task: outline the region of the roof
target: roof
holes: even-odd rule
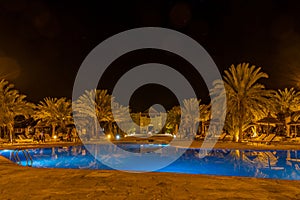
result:
[[[257,121],[256,123],[259,124],[284,124],[277,119],[273,117],[269,116],[267,117],[266,117],[262,119]]]
[[[289,125],[300,125],[300,120],[296,120],[298,121],[292,121],[287,124]]]
[[[36,124],[35,128],[36,127],[51,127],[45,123],[46,122],[40,121]]]

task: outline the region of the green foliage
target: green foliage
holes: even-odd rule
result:
[[[34,113],[33,117],[35,120],[39,120],[43,122],[48,125],[52,125],[52,134],[55,134],[55,127],[59,126],[63,128],[68,124],[73,123],[71,101],[64,98],[56,99],[58,98],[46,98],[38,104],[37,108]]]
[[[226,109],[227,109],[225,126],[232,135],[232,130],[238,129],[238,134],[235,134],[235,140],[241,141],[243,136],[242,132],[244,131],[247,126],[252,120],[256,120],[266,116],[272,105],[271,99],[273,92],[269,90],[266,90],[264,85],[258,83],[259,79],[264,78],[268,78],[268,74],[261,72],[261,68],[258,68],[253,65],[249,68],[249,64],[244,63],[236,66],[232,65],[229,70],[225,70],[224,83],[227,100]],[[214,84],[214,89],[212,90],[212,94],[220,94],[225,91],[220,91],[220,81],[216,81]]]
[[[82,118],[88,117],[94,119],[92,120],[97,120],[97,118],[99,122],[104,122],[111,121],[111,112],[110,105],[112,96],[108,94],[106,90],[91,90],[89,91],[85,91],[85,93],[78,98],[73,104],[74,115],[77,117],[84,117]]]
[[[192,99],[187,99],[183,100],[183,107],[177,106],[173,107],[169,112],[168,110],[167,122],[167,126],[173,129],[173,130],[177,129],[175,127],[180,125],[181,132],[184,129],[191,133],[192,134],[196,134],[196,129],[199,122],[208,120],[210,116],[210,110],[209,112],[210,105],[200,104],[201,102],[202,101],[195,98],[190,98]],[[182,120],[181,117],[181,112],[183,115]],[[194,109],[197,108],[199,109]]]
[[[166,122],[168,127],[173,128],[171,129],[175,129],[175,126],[180,124],[181,113],[181,109],[180,106],[175,106],[170,110],[168,111],[167,120]]]
[[[299,113],[300,107],[300,92],[295,90],[294,88],[289,88],[291,89],[285,88],[284,90],[280,90],[280,89],[275,93],[273,99],[275,106],[275,113],[279,115],[282,115],[285,119],[290,117],[293,115],[294,120],[296,120],[297,121],[300,116],[300,111]]]
[[[81,125],[86,127],[87,123],[93,124],[94,134],[97,134],[99,127],[99,123],[108,129],[108,132],[112,132],[112,123],[116,121],[117,122],[123,122],[126,118],[128,111],[128,107],[125,107],[114,101],[113,97],[107,93],[107,90],[91,90],[86,92],[77,99],[73,104],[74,116],[78,119],[83,119],[78,121]],[[115,111],[112,114],[112,108]],[[90,132],[92,131],[90,128]],[[92,123],[89,122],[92,121]]]
[[[249,128],[250,124],[264,117],[269,113],[276,114],[279,120],[283,121],[286,126],[291,119],[297,121],[300,117],[300,92],[293,88],[275,91],[267,90],[264,85],[258,82],[263,78],[268,78],[267,74],[261,71],[261,68],[245,63],[236,66],[232,65],[229,69],[224,71],[223,80],[215,80],[213,84],[213,88],[210,92],[212,102],[214,106],[213,111],[210,105],[201,104],[201,100],[195,98],[189,99],[184,99],[182,107],[176,106],[169,110],[166,121],[166,127],[176,133],[179,129],[192,134],[196,134],[196,127],[199,121],[206,122],[212,117],[226,116],[224,129],[233,136],[236,141],[241,141],[243,136],[242,132]],[[132,128],[130,123],[128,123],[129,112],[129,108],[123,106],[115,101],[114,97],[108,94],[106,90],[93,90],[87,91],[76,100],[73,104],[65,98],[46,98],[36,106],[26,101],[26,96],[19,93],[9,81],[0,80],[0,126],[5,129],[9,130],[11,137],[13,132],[15,116],[20,115],[27,117],[32,115],[35,119],[52,126],[54,131],[57,126],[64,128],[68,123],[73,123],[72,114],[76,117],[76,126],[87,129],[87,132],[92,133],[92,131],[96,137],[101,124],[108,133],[122,132],[116,128],[115,122],[122,123],[128,130]],[[140,114],[131,114],[132,119],[138,124],[140,123]],[[227,110],[223,114],[221,110]]]
[[[34,104],[33,106],[33,104],[26,101],[26,95],[20,94],[18,90],[14,89],[14,85],[5,80],[1,80],[0,83],[0,126],[1,126],[8,129],[9,130],[11,142],[12,142],[13,136],[14,122],[14,118],[18,115],[23,115],[27,117],[33,113]]]

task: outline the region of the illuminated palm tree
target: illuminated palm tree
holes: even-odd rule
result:
[[[52,136],[55,135],[55,129],[58,125],[59,126],[63,128],[68,124],[73,122],[72,115],[71,101],[64,98],[56,99],[58,98],[46,98],[38,104],[37,109],[34,114],[33,117],[35,120],[39,120],[45,123],[46,124],[51,126],[52,130]]]
[[[34,104],[30,103],[25,100],[26,96],[22,94],[20,94],[18,90],[14,89],[14,85],[5,80],[1,80],[0,83],[0,124],[3,128],[8,130],[9,134],[10,141],[13,142],[14,119],[17,115],[23,115],[27,118],[33,112]]]
[[[73,104],[73,108],[74,116],[78,119],[85,119],[85,121],[90,119],[94,122],[91,124],[94,124],[93,129],[95,130],[88,130],[93,132],[95,137],[97,135],[99,126],[99,122],[104,122],[106,123],[112,120],[111,117],[111,111],[110,107],[111,99],[111,95],[108,94],[106,90],[92,90],[88,91],[84,91],[86,92],[78,98]]]
[[[292,114],[294,113],[294,117],[296,121],[297,121],[300,116],[299,108],[300,104],[300,92],[295,90],[294,88],[285,88],[284,90],[280,90],[280,89],[275,93],[274,98],[276,113],[279,116],[283,116],[278,118],[282,121],[287,131],[288,134],[289,132],[287,124],[291,121]]]
[[[196,125],[201,121],[203,122],[209,119],[210,115],[210,110],[209,112],[210,105],[200,104],[201,100],[199,100],[195,98],[190,98],[192,99],[185,99],[183,102],[183,107],[177,106],[173,107],[168,113],[167,120],[167,125],[173,128],[175,133],[176,134],[178,130],[178,125],[181,124],[183,128],[189,131],[190,133],[195,134],[197,129]],[[180,123],[181,117],[181,111],[184,115],[184,117]],[[194,109],[197,108],[199,109]]]
[[[238,122],[236,117],[232,116],[232,114],[227,114],[224,125],[224,130],[226,130],[230,135],[235,136],[239,134],[239,124]],[[242,126],[242,130],[244,131],[250,128],[251,126],[251,122],[253,121],[257,121],[250,118],[248,118],[247,121],[244,122]]]
[[[123,124],[125,129],[125,126],[129,120],[132,121],[130,120],[132,119],[127,119],[127,115],[128,117],[130,112],[128,108],[122,105],[117,102],[112,102],[111,107],[112,111],[113,109],[113,115],[111,111],[111,114],[110,119],[113,119],[109,121],[108,120],[109,127],[111,132],[111,125],[113,122],[117,122],[119,124]],[[118,126],[117,125],[116,129],[118,129],[118,133],[120,130]],[[125,132],[129,130],[123,130]],[[116,134],[114,131],[113,134]]]
[[[177,134],[178,130],[178,127],[180,123],[181,114],[181,110],[180,106],[175,106],[170,110],[168,112],[166,122],[167,127],[171,127],[169,128],[173,129],[174,134]]]
[[[195,98],[190,98],[192,99],[187,99],[183,100],[183,104],[182,113],[184,117],[181,119],[183,120],[182,123],[183,127],[186,129],[188,134],[196,135],[196,129],[197,123],[198,123],[200,118],[199,109],[200,102],[199,100]]]
[[[236,66],[232,65],[229,70],[225,70],[225,76],[223,76],[226,93],[227,101],[226,109],[227,115],[225,123],[234,123],[230,126],[233,126],[237,128],[239,132],[233,133],[235,141],[241,141],[243,138],[243,132],[247,126],[246,125],[253,120],[261,118],[265,116],[268,112],[272,104],[269,99],[272,97],[272,91],[265,89],[265,86],[257,82],[260,78],[268,78],[268,75],[265,73],[260,71],[262,68],[256,68],[253,64],[250,68],[248,64],[244,63]],[[225,91],[220,91],[220,84],[223,82],[216,81],[212,90],[211,93],[215,95]],[[231,120],[230,122],[227,121]]]
[[[199,121],[201,122],[202,128],[201,126],[201,131],[204,131],[204,123],[209,120],[211,119],[211,104],[208,105],[204,104],[200,104],[199,108],[200,112],[200,116]]]
[[[73,105],[74,116],[78,119],[89,119],[93,120],[94,128],[94,136],[96,136],[98,132],[99,124],[106,128],[106,133],[113,133],[113,122],[121,123],[125,121],[127,115],[128,107],[125,107],[114,101],[113,97],[107,93],[107,90],[92,90],[90,91],[86,91],[83,95],[78,98]],[[114,114],[112,113],[112,109],[114,110]]]

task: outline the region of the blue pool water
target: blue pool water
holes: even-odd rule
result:
[[[269,178],[296,180],[300,180],[300,151],[288,150],[257,151],[251,150],[229,150],[223,149],[208,151],[204,149],[188,149],[184,154],[179,157],[176,161],[161,169],[157,170],[159,172],[170,172],[194,174],[201,174],[250,177]],[[46,168],[65,168],[88,169],[106,169],[110,170],[111,168],[96,160],[84,146],[75,146],[71,147],[61,147],[37,149],[27,149],[33,161],[31,167]],[[168,146],[163,148],[159,155],[163,158],[178,152],[178,148]],[[13,150],[0,150],[0,155],[14,161]],[[141,152],[141,145],[126,145],[127,150],[134,152]],[[98,151],[103,151],[103,149],[99,149],[99,145],[90,145],[88,149],[94,154]],[[24,154],[20,152],[19,157],[21,161],[19,164],[25,166],[32,163],[27,163]],[[145,148],[151,151],[151,148],[159,149],[159,146],[149,146]],[[107,155],[107,159],[111,159],[114,151],[115,150],[111,149],[111,154]],[[122,158],[116,161],[122,162]]]

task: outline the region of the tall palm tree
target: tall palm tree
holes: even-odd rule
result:
[[[211,119],[211,104],[205,105],[207,104],[200,104],[199,107],[200,112],[200,116],[199,120],[201,123],[201,131],[204,131],[204,123],[207,121]]]
[[[14,85],[5,80],[1,80],[0,83],[0,124],[3,128],[8,130],[9,134],[10,141],[13,142],[14,119],[17,115],[23,115],[27,118],[31,113],[32,115],[34,105],[33,104],[26,101],[26,96],[22,94],[20,94],[18,90],[14,89]]]
[[[274,98],[276,113],[277,114],[283,117],[279,117],[281,121],[283,121],[285,127],[287,132],[288,135],[289,133],[289,132],[287,124],[291,121],[292,115],[294,112],[294,118],[298,119],[300,115],[299,114],[300,96],[300,92],[295,90],[294,88],[285,88],[284,90],[280,90],[280,89],[275,93]]]
[[[97,136],[99,126],[99,122],[106,129],[105,133],[114,133],[113,122],[122,123],[126,121],[126,117],[128,112],[128,107],[125,107],[115,101],[113,97],[107,93],[107,90],[91,90],[87,91],[76,100],[73,105],[74,116],[78,118],[87,119],[92,119],[94,126],[94,136]],[[111,112],[113,108],[114,113]]]
[[[118,124],[118,125],[122,126],[124,132],[128,131],[127,129],[126,131],[126,126],[129,120],[131,123],[131,118],[127,118],[129,115],[130,111],[128,106],[124,106],[120,104],[117,102],[113,101],[112,103],[111,101],[111,110],[112,108],[113,112],[111,112],[112,116],[110,116],[111,121],[108,122],[110,128],[112,122],[117,122]],[[116,127],[116,128],[119,133],[120,130],[120,126]],[[114,131],[113,134],[116,134]]]
[[[94,90],[87,91],[76,100],[73,104],[73,109],[74,117],[76,117],[76,119],[90,119],[93,121],[94,127],[93,125],[94,131],[93,129],[94,134],[92,135],[96,136],[98,132],[99,125],[100,121],[102,123],[107,123],[111,121],[112,121],[111,115],[112,117],[110,106],[112,97],[107,92],[107,90],[98,90],[94,89]]]
[[[234,136],[239,134],[239,125],[238,121],[234,121],[238,119],[231,114],[227,114],[224,125],[224,130],[231,135]],[[247,121],[244,122],[242,126],[242,130],[244,131],[250,128],[251,128],[251,122],[255,121],[257,121],[251,118],[248,118]]]
[[[181,115],[181,110],[180,106],[175,106],[170,110],[168,111],[167,116],[166,122],[166,126],[172,128],[175,135],[178,131],[178,127],[180,123]]]
[[[270,99],[272,96],[272,91],[266,90],[264,85],[258,83],[258,80],[262,78],[268,78],[267,74],[261,71],[261,69],[253,65],[250,68],[248,63],[243,63],[236,66],[232,65],[229,70],[225,70],[225,76],[223,76],[225,89],[227,100],[226,108],[227,116],[229,115],[231,116],[226,119],[231,121],[238,130],[236,133],[232,133],[235,141],[241,141],[243,138],[243,127],[249,123],[250,119],[258,119],[265,116],[268,112],[271,104]],[[216,81],[212,90],[212,94],[217,94],[221,91],[219,85],[223,82]]]
[[[183,119],[182,117],[183,122],[182,123],[183,127],[186,129],[189,134],[191,134],[195,135],[196,133],[196,126],[199,121],[200,116],[199,113],[199,100],[195,98],[190,98],[192,99],[187,99],[183,100],[183,104],[182,113],[184,117]]]
[[[58,98],[45,98],[44,100],[39,103],[33,117],[35,120],[39,120],[46,123],[46,124],[51,126],[52,130],[52,136],[55,135],[55,129],[58,125],[59,126],[63,128],[69,123],[72,123],[73,119],[72,118],[72,112],[71,101],[64,98],[56,99]]]
[[[210,105],[200,104],[202,100],[197,100],[196,98],[193,98],[189,99],[185,99],[183,102],[183,106],[182,110],[180,106],[175,106],[170,110],[168,111],[167,120],[167,126],[171,127],[174,129],[174,133],[177,134],[179,124],[181,123],[181,112],[183,112],[185,117],[183,120],[182,125],[185,129],[190,129],[191,133],[195,134],[196,130],[196,124],[201,121],[202,122],[209,120],[210,116]],[[200,110],[195,110],[195,105],[199,105],[198,108]]]

